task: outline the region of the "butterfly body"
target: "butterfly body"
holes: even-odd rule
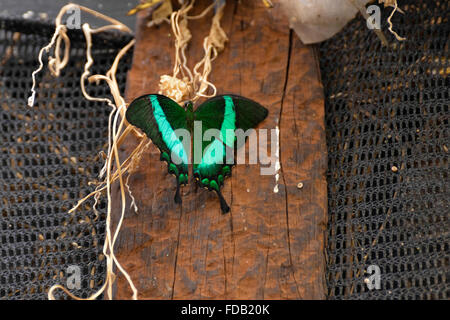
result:
[[[141,129],[159,149],[161,153],[160,159],[168,163],[168,172],[176,176],[177,188],[175,196],[175,203],[181,203],[180,185],[186,185],[189,180],[189,171],[190,155],[194,154],[194,160],[192,170],[196,183],[200,186],[216,192],[219,197],[222,213],[228,212],[229,208],[221,193],[221,188],[226,177],[230,176],[234,153],[226,152],[235,149],[237,140],[234,133],[236,129],[249,130],[266,118],[268,111],[256,102],[236,95],[222,95],[207,100],[194,111],[192,102],[187,102],[184,107],[179,106],[176,102],[165,96],[157,94],[147,94],[132,101],[127,110],[126,118],[129,123]],[[213,129],[219,133],[220,139],[214,136],[209,139],[203,139],[207,134],[209,129]],[[180,135],[180,129],[188,133],[191,140],[188,144]]]

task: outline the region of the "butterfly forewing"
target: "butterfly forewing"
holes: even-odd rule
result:
[[[267,117],[268,113],[267,109],[256,102],[246,98],[234,95],[231,95],[235,106],[236,114],[236,127],[245,131],[249,129],[254,128]]]
[[[188,183],[188,166],[190,150],[185,150],[182,142],[174,130],[181,129],[187,129],[186,111],[174,101],[167,97],[156,94],[151,94],[142,96],[134,100],[129,106],[126,112],[126,118],[129,123],[141,129],[161,151],[161,160],[167,161],[169,173],[175,174],[177,181],[177,185]],[[177,202],[182,200],[177,199]]]

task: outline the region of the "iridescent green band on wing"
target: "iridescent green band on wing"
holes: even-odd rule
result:
[[[233,101],[231,97],[227,96],[222,96],[225,102],[224,115],[220,130],[221,135],[220,139],[215,139],[205,150],[200,164],[195,169],[194,173],[198,173],[201,177],[210,176],[218,175],[221,166],[219,165],[224,163],[226,152],[225,144],[233,149],[234,146],[235,136],[234,132],[236,128],[236,115]]]
[[[182,142],[178,138],[167,119],[159,103],[157,95],[150,95],[150,98],[153,110],[153,113],[164,142],[166,143],[167,147],[171,150],[172,154],[180,158],[183,164],[187,164],[188,162],[187,156],[184,150]]]

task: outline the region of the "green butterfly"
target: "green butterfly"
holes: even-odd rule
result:
[[[254,128],[267,117],[268,110],[252,100],[236,95],[223,95],[214,97],[204,102],[194,111],[192,102],[185,102],[184,108],[168,97],[157,94],[148,94],[140,97],[131,102],[126,112],[127,121],[143,131],[159,149],[161,153],[160,159],[168,163],[168,172],[176,176],[177,187],[174,202],[181,204],[180,185],[188,184],[188,167],[191,150],[187,150],[186,143],[179,134],[180,129],[184,129],[189,134],[189,138],[194,136],[194,144],[189,142],[189,146],[193,145],[194,150],[202,151],[200,161],[194,159],[193,174],[198,185],[216,192],[219,198],[222,212],[227,213],[230,209],[222,195],[221,190],[225,177],[230,176],[233,163],[234,151],[230,162],[230,150],[234,150],[240,147],[234,134],[235,130],[242,129],[245,133],[249,128]],[[220,131],[220,138],[214,137],[208,141],[204,141],[203,136],[208,129],[215,129]],[[201,138],[195,136],[194,124],[201,124]]]

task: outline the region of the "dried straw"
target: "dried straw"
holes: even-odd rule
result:
[[[43,69],[42,57],[44,52],[48,52],[54,47],[54,57],[50,57],[48,64],[51,74],[57,77],[62,69],[67,65],[69,58],[70,40],[67,34],[67,28],[61,21],[64,14],[73,9],[80,9],[112,24],[92,30],[88,23],[83,24],[82,28],[86,41],[86,62],[84,66],[84,71],[80,79],[80,84],[84,97],[91,101],[98,101],[107,103],[111,108],[108,126],[108,149],[105,163],[100,173],[101,181],[93,192],[81,199],[68,213],[72,213],[91,197],[95,199],[93,210],[97,214],[96,206],[104,191],[107,196],[106,237],[103,249],[107,266],[105,282],[99,290],[87,298],[77,297],[62,285],[53,285],[48,292],[48,299],[55,300],[54,291],[60,289],[72,298],[78,300],[93,300],[106,291],[107,299],[112,299],[112,286],[116,278],[114,271],[115,267],[123,274],[133,292],[132,299],[138,299],[138,292],[131,278],[121,265],[114,253],[114,246],[123,222],[126,208],[126,201],[125,192],[128,192],[132,200],[131,206],[138,211],[128,183],[130,175],[137,169],[142,153],[150,144],[149,140],[125,121],[126,104],[120,92],[115,75],[120,60],[134,44],[135,40],[131,41],[119,51],[111,67],[105,75],[98,74],[90,75],[90,69],[94,62],[91,54],[92,42],[92,34],[112,30],[118,30],[124,32],[131,33],[130,29],[118,21],[88,8],[74,4],[68,4],[61,9],[55,21],[56,25],[55,32],[49,44],[41,49],[39,53],[39,67],[32,74],[33,83],[28,103],[31,108],[34,104],[35,98],[36,74]],[[223,49],[225,44],[228,39],[220,24],[224,6],[216,10],[209,35],[203,41],[205,56],[197,63],[192,71],[187,67],[186,48],[191,38],[191,34],[188,28],[188,20],[199,19],[205,16],[213,8],[212,4],[198,16],[188,16],[188,12],[192,9],[195,1],[185,1],[179,10],[171,13],[171,23],[173,32],[175,36],[175,58],[173,74],[161,76],[160,85],[160,92],[179,102],[190,97],[194,101],[201,97],[210,97],[216,95],[216,87],[207,79],[212,69],[212,62]],[[113,234],[111,225],[111,207],[112,203],[111,186],[117,180],[119,181],[121,201],[121,216]],[[86,90],[86,79],[90,83],[104,81],[108,84],[114,101],[104,97],[91,97]],[[124,161],[120,162],[118,148],[131,131],[141,140],[139,144]],[[62,40],[64,43],[64,55],[62,60],[59,53]],[[208,88],[212,88],[213,94],[207,95]]]

